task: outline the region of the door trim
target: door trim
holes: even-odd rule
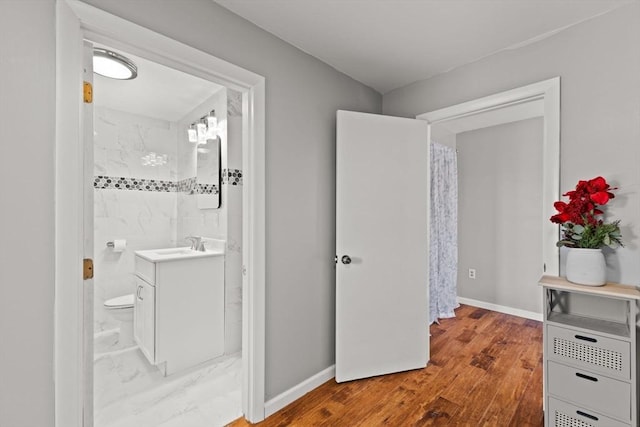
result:
[[[265,100],[265,81],[264,77],[77,0],[57,0],[56,8],[58,28],[56,38],[65,43],[71,43],[61,25],[71,24],[64,15],[69,6],[80,24],[80,39],[72,42],[82,44],[82,37],[113,46],[162,64],[234,89],[243,93],[243,166],[245,172],[243,186],[243,310],[242,351],[243,375],[242,408],[244,416],[253,423],[264,420],[265,372]],[[56,207],[55,354],[55,406],[57,427],[80,427],[88,393],[82,391],[83,377],[82,369],[84,324],[82,317],[83,310],[81,271],[82,249],[81,214],[83,207],[82,178],[75,171],[82,170],[82,139],[80,133],[73,131],[83,128],[78,105],[58,103],[56,118]],[[57,90],[64,90],[77,76],[66,79],[57,75]],[[56,62],[69,61],[57,53]],[[64,235],[62,231],[72,232],[74,238]]]
[[[550,222],[548,218],[555,212],[554,202],[560,199],[560,77],[555,77],[550,79],[473,100],[416,116],[416,118],[429,122],[429,141],[431,141],[431,126],[453,120],[514,105],[523,104],[530,101],[541,100],[543,105],[544,128],[542,149],[543,156],[542,209],[543,251],[542,258],[545,268],[545,274],[560,275],[560,252],[555,243],[559,238],[559,226]]]

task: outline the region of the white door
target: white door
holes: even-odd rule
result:
[[[428,360],[428,238],[429,170],[428,129],[426,121],[344,111],[337,112],[336,197],[336,381],[340,382],[425,367]]]

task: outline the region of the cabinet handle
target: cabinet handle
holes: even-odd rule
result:
[[[597,339],[590,337],[579,335],[575,335],[575,338],[581,340],[587,341],[589,342],[596,343],[597,341]]]
[[[137,291],[137,296],[139,300],[143,300],[143,298],[140,294],[140,293],[142,290],[142,286],[138,286]]]
[[[596,382],[599,380],[595,377],[593,377],[585,374],[579,373],[574,374],[578,377],[595,382]]]
[[[599,418],[595,416],[584,412],[579,410],[576,411],[577,414],[595,421],[598,421],[599,419]]]

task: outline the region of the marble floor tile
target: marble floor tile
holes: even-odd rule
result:
[[[239,353],[231,356],[224,356],[185,372],[163,377],[159,370],[149,364],[137,347],[98,355],[94,362],[94,399],[95,427],[221,427],[241,416],[241,357]]]

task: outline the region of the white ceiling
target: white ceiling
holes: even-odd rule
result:
[[[138,77],[132,80],[116,80],[94,74],[94,91],[95,105],[153,118],[177,122],[223,87],[214,83],[150,61],[131,54],[102,45],[95,46],[113,50],[132,60],[138,68]]]
[[[413,82],[434,76],[505,49],[513,48],[550,35],[556,32],[634,1],[629,0],[260,0],[213,0],[262,28],[383,94]]]

